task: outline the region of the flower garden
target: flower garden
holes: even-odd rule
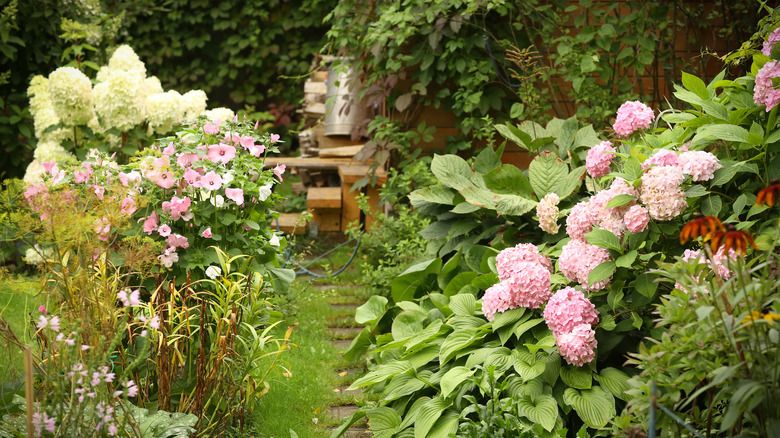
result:
[[[763,1],[742,1],[712,9],[693,2],[529,2],[521,7],[498,1],[257,1],[215,8],[177,0],[143,11],[146,1],[36,1],[3,5],[3,125],[0,136],[6,156],[0,200],[0,347],[0,437],[392,437],[437,438],[526,437],[780,437],[780,276],[780,119],[780,11]],[[359,206],[361,219],[329,233],[310,224],[307,235],[281,229],[281,217],[301,206],[294,193],[312,175],[283,160],[305,154],[301,132],[306,130],[303,80],[318,74],[310,59],[348,59],[362,89],[350,105],[364,105],[368,114],[351,132],[368,173],[340,195]],[[700,58],[681,59],[675,49],[680,28],[686,31]],[[716,53],[691,35],[711,25],[718,29]],[[694,29],[677,15],[711,20]],[[190,33],[194,25],[212,32],[207,38]],[[324,260],[311,253],[336,246]],[[320,212],[297,213],[315,223]],[[52,47],[36,31],[58,41]]]

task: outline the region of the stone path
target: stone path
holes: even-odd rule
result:
[[[331,336],[331,340],[341,351],[345,351],[349,346],[354,338],[362,331],[362,327],[355,323],[354,319],[355,309],[361,305],[362,301],[355,296],[339,294],[343,290],[343,286],[331,285],[318,285],[317,288],[321,290],[336,290],[336,294],[330,301],[332,314],[329,319],[328,328]],[[356,402],[362,401],[363,390],[346,390],[352,382],[365,371],[359,364],[345,369],[336,370],[338,386],[334,390],[339,396],[334,405],[329,407],[327,411],[328,416],[339,423],[351,416],[358,408]],[[365,421],[363,421],[350,428],[342,437],[346,438],[368,438],[373,436]]]

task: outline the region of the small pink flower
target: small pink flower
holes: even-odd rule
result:
[[[202,188],[213,191],[221,188],[223,182],[222,178],[212,170],[205,175],[201,177],[200,182]]]
[[[158,217],[156,212],[152,212],[146,219],[143,226],[143,231],[150,235],[158,228]]]
[[[200,187],[200,182],[201,174],[195,170],[191,168],[187,168],[184,173],[184,179],[190,186],[198,188]]]
[[[44,315],[40,315],[38,321],[37,325],[38,329],[42,329],[48,326],[48,320]]]
[[[259,157],[265,152],[266,146],[264,145],[259,145],[257,146],[251,146],[248,150],[251,155],[255,157]]]
[[[162,224],[157,230],[161,237],[166,237],[170,235],[172,230],[171,229],[167,224]]]
[[[167,243],[172,247],[176,247],[185,249],[189,247],[188,239],[186,237],[179,234],[170,234],[167,239]]]
[[[248,149],[254,146],[254,138],[251,136],[240,137],[240,143],[241,145],[244,149]]]
[[[95,185],[91,185],[90,188],[92,188],[98,198],[98,199],[103,200],[104,198],[105,189],[103,186]]]
[[[127,393],[128,397],[135,397],[138,393],[138,388],[134,382],[133,380],[130,380],[125,383],[125,387],[127,388]]]
[[[52,174],[52,169],[57,165],[56,161],[50,161],[46,162],[43,162],[41,163],[47,173]]]
[[[160,325],[160,321],[159,316],[154,316],[149,322],[149,326],[154,329],[159,329]]]
[[[158,256],[161,264],[167,268],[172,267],[173,263],[178,262],[179,258],[175,247],[169,247],[164,250],[162,254]]]
[[[219,123],[215,124],[214,124],[207,122],[204,127],[204,132],[207,134],[211,134],[213,135],[218,133],[219,131]]]
[[[132,171],[128,173],[120,172],[118,175],[120,182],[124,187],[128,187],[129,182],[141,181],[141,174],[136,171]]]
[[[280,135],[276,134],[270,134],[270,143],[272,144],[276,142],[280,139]]]
[[[196,153],[183,153],[177,156],[177,164],[181,167],[187,167],[200,158]]]
[[[136,211],[137,207],[136,203],[133,198],[129,197],[127,197],[122,200],[121,205],[121,211],[122,213],[127,215],[131,215]]]
[[[208,146],[208,153],[206,158],[213,162],[219,162],[225,164],[229,162],[234,159],[236,155],[236,151],[235,147],[225,144],[221,143],[217,145],[212,145]]]
[[[213,236],[212,232],[210,227],[209,227],[201,233],[202,236],[206,238],[212,238]]]
[[[88,180],[92,173],[91,169],[89,169],[85,171],[74,171],[74,183],[82,183]]]
[[[274,175],[276,175],[279,179],[281,183],[283,180],[282,176],[284,173],[286,169],[286,165],[284,164],[280,164],[282,165],[277,165],[273,170]]]
[[[240,206],[244,204],[244,198],[242,189],[235,188],[225,188],[225,194],[227,198],[232,200]]]
[[[39,306],[38,311],[44,315],[47,315],[49,313],[45,307],[46,306],[43,305]]]
[[[172,140],[168,145],[162,152],[166,155],[173,155],[175,152],[175,146]]]
[[[111,225],[109,221],[106,217],[101,218],[103,219],[96,220],[95,225],[95,230],[98,235],[98,238],[102,241],[107,241],[109,236],[107,235],[110,233]]]

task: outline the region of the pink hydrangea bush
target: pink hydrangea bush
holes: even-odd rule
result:
[[[771,79],[780,77],[780,62],[776,61],[769,61],[757,73],[755,79],[754,96],[753,96],[755,104],[759,106],[765,106],[766,113],[770,111],[780,102],[780,90],[776,89]]]
[[[682,186],[684,179],[683,171],[678,166],[652,166],[642,175],[640,187],[640,202],[644,204],[652,218],[661,221],[668,221],[680,215],[688,206]]]
[[[585,290],[596,291],[603,289],[608,285],[611,279],[611,274],[608,278],[590,285],[588,281],[588,277],[594,268],[604,262],[612,260],[607,250],[590,244],[583,240],[577,239],[571,239],[563,248],[558,262],[560,270],[569,281],[579,283]]]
[[[552,234],[557,234],[561,226],[557,222],[560,216],[560,212],[557,206],[560,201],[559,196],[554,193],[548,193],[541,199],[537,205],[537,216],[539,220],[540,228],[547,233]]]
[[[780,28],[777,28],[769,34],[766,41],[763,42],[762,54],[766,56],[770,56],[773,48],[775,44],[780,41]]]
[[[543,315],[546,323],[553,332],[556,338],[565,333],[569,333],[577,326],[583,324],[594,325],[598,323],[598,312],[593,304],[586,298],[582,292],[571,287],[565,287],[554,294],[548,302],[544,310]]]
[[[714,178],[714,172],[723,167],[716,156],[710,152],[702,151],[687,151],[679,154],[679,166],[683,173],[690,175],[695,182],[708,181]]]
[[[641,102],[637,101],[627,101],[617,110],[617,118],[613,125],[614,130],[619,136],[627,137],[631,135],[636,131],[648,128],[654,119],[654,114],[653,110]]]
[[[552,264],[546,256],[540,253],[535,245],[529,244],[518,244],[517,246],[505,249],[497,255],[496,260],[499,282],[487,290],[483,297],[482,310],[488,320],[492,321],[496,313],[520,307],[538,308],[548,300],[551,294],[551,282]]]
[[[586,170],[591,177],[598,178],[603,176],[609,173],[611,164],[615,156],[615,149],[611,146],[611,142],[607,141],[603,141],[589,149],[586,160]]]
[[[594,360],[595,356],[595,350],[597,346],[597,342],[595,338],[595,332],[589,324],[582,324],[577,326],[570,332],[562,334],[556,341],[561,356],[569,363],[576,366],[582,366]]]

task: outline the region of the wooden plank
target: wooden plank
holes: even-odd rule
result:
[[[320,149],[318,153],[319,157],[326,158],[351,158],[355,156],[359,151],[363,149],[364,145],[360,144],[361,145],[348,146],[344,146],[324,149]]]
[[[302,213],[281,213],[278,219],[279,230],[288,235],[299,235],[305,233],[307,225],[302,219]]]
[[[265,168],[272,167],[277,165],[284,164],[289,167],[292,167],[308,169],[331,169],[336,170],[340,166],[349,165],[353,163],[353,160],[349,158],[330,158],[308,157],[267,157],[265,164]]]
[[[354,164],[349,165],[339,166],[338,171],[343,185],[345,183],[353,184],[367,174],[370,168],[370,165]],[[376,170],[376,175],[378,179],[378,184],[384,184],[387,180],[387,173],[383,168],[379,167]]]
[[[341,214],[339,210],[325,209],[320,210],[308,210],[313,214],[312,222],[317,224],[318,231],[323,232],[338,232],[341,228]]]
[[[307,200],[307,207],[310,209],[340,209],[342,204],[341,189],[340,187],[313,187],[308,189]]]
[[[346,182],[342,179],[341,190],[342,197],[341,220],[341,231],[345,232],[350,225],[355,222],[360,222],[361,215],[361,211],[357,203],[356,197],[360,191],[351,191],[354,184]]]

